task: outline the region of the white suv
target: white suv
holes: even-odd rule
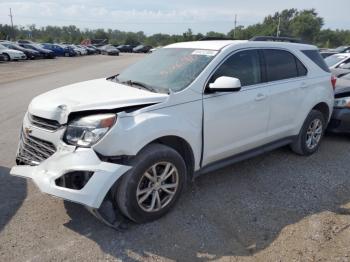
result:
[[[108,78],[83,82],[63,87],[41,95],[33,99],[24,118],[17,158],[17,166],[12,168],[11,174],[31,178],[42,192],[85,205],[96,215],[103,201],[110,201],[118,211],[135,222],[147,222],[158,218],[170,210],[178,199],[187,181],[198,175],[285,145],[290,145],[293,151],[301,155],[310,155],[316,151],[332,112],[334,96],[331,75],[316,47],[308,45],[287,43],[244,41],[200,41],[172,44],[157,51],[117,75]]]

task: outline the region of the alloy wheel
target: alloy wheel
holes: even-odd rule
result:
[[[171,202],[175,195],[177,191],[179,184],[179,176],[177,168],[172,163],[168,162],[159,162],[150,167],[142,176],[137,187],[136,196],[139,207],[143,210],[147,212],[154,212],[159,211],[165,207]]]
[[[319,119],[314,119],[310,124],[307,130],[306,137],[306,145],[309,150],[313,150],[319,143],[322,136],[323,128],[322,121]]]

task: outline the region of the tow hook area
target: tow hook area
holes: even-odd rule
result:
[[[123,216],[118,208],[112,202],[109,197],[106,197],[99,208],[93,208],[86,206],[85,206],[88,211],[96,217],[99,221],[112,228],[118,231],[123,231],[127,229],[129,224],[129,220]]]

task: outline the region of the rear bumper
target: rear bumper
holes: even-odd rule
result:
[[[132,167],[104,162],[99,159],[94,151],[89,148],[82,148],[75,151],[70,148],[60,150],[37,166],[31,166],[27,165],[21,166],[16,166],[11,169],[10,174],[13,175],[32,179],[41,191],[48,194],[67,200],[81,204],[91,208],[99,208],[107,193],[115,182],[127,171]],[[56,180],[66,174],[76,171],[84,171],[93,172],[92,176],[88,181],[83,188],[79,190],[64,187],[56,185]]]
[[[350,133],[350,109],[346,108],[334,108],[330,123],[329,124],[327,130],[328,131],[334,133]]]

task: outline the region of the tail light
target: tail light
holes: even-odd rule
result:
[[[331,77],[331,81],[333,89],[337,88],[336,87],[336,83],[337,79],[336,77],[332,75]]]

